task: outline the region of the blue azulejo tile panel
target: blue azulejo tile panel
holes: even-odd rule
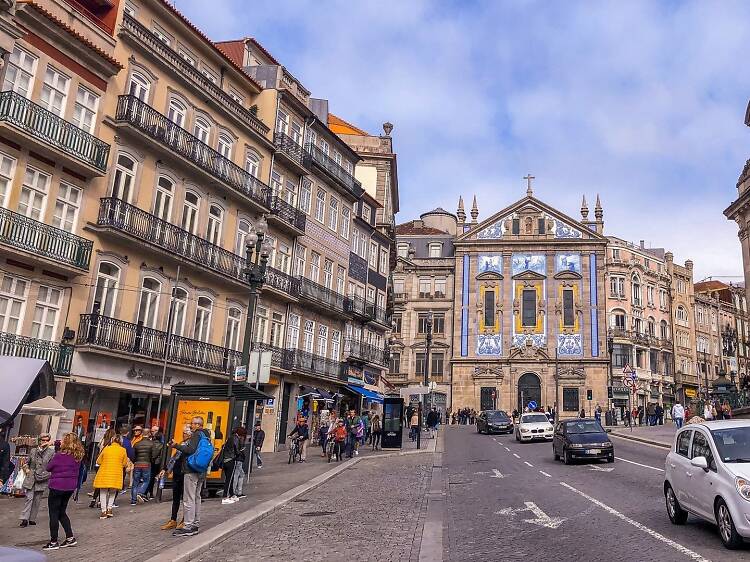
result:
[[[481,334],[477,336],[477,347],[476,354],[484,356],[490,355],[490,356],[502,354],[502,334]]]
[[[582,339],[581,334],[559,334],[557,337],[557,347],[559,356],[577,356],[583,354]]]

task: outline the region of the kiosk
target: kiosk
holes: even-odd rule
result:
[[[404,405],[402,397],[392,397],[386,396],[383,401],[383,408],[382,441],[381,439],[382,448],[402,448],[403,419]]]

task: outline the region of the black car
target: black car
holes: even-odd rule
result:
[[[562,458],[565,464],[569,464],[576,459],[605,459],[609,462],[614,462],[614,449],[613,444],[599,422],[594,419],[580,418],[560,421],[556,426],[553,439],[553,452],[555,460]]]
[[[505,433],[509,434],[513,433],[514,429],[513,421],[505,411],[499,410],[484,410],[476,418],[477,433]]]

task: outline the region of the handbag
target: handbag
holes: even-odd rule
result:
[[[25,478],[25,474],[23,470],[19,470],[15,478],[13,485],[14,488],[18,489],[22,489]]]

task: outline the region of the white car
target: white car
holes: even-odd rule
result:
[[[666,458],[664,489],[667,512],[672,524],[683,525],[690,514],[717,524],[721,540],[728,549],[735,549],[741,546],[744,538],[750,538],[750,420],[728,420],[686,425],[676,435],[672,449]]]
[[[528,441],[532,441],[536,439],[545,440],[553,440],[554,429],[547,416],[543,413],[525,413],[521,415],[519,422],[516,425],[515,436],[517,441],[521,442]]]

